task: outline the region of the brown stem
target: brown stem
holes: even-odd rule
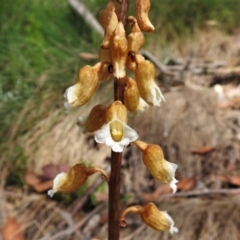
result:
[[[120,235],[119,215],[120,213],[120,197],[121,175],[121,171],[122,153],[112,151],[111,156],[111,172],[109,180],[109,203],[108,216],[109,214],[108,223],[108,239],[111,240],[118,240]],[[122,102],[123,104],[124,97],[123,97],[125,85],[125,80],[123,79],[114,79],[114,101],[118,100]]]
[[[119,223],[120,207],[120,197],[121,175],[121,171],[122,153],[114,152],[112,150],[111,157],[111,172],[109,180],[109,197],[108,220],[108,240],[118,240],[120,236],[120,227]],[[124,97],[125,79],[120,79],[114,78],[114,101],[120,100],[124,105]],[[127,17],[129,2],[129,0],[122,0],[117,3],[119,3],[117,13],[118,11],[118,20],[123,22],[124,26],[125,25]]]

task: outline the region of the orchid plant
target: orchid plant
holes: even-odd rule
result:
[[[146,60],[139,52],[143,45],[145,40],[143,32],[150,32],[155,30],[148,17],[148,13],[150,9],[150,0],[135,0],[136,17],[132,16],[127,16],[129,0],[110,0],[105,9],[100,12],[100,22],[104,30],[104,37],[99,52],[99,62],[92,66],[84,66],[79,71],[76,84],[68,88],[63,96],[66,98],[65,107],[69,110],[72,108],[81,106],[87,102],[95,92],[99,83],[112,79],[114,83],[114,101],[107,106],[99,104],[92,109],[88,116],[79,117],[77,125],[82,129],[83,133],[90,132],[95,132],[95,142],[105,144],[110,147],[112,151],[111,162],[111,172],[110,176],[102,169],[94,166],[88,167],[83,164],[77,164],[70,169],[69,173],[61,173],[56,176],[53,182],[53,187],[48,193],[51,197],[57,192],[70,192],[74,191],[83,185],[90,175],[100,172],[109,185],[109,217],[108,238],[111,240],[118,240],[120,235],[119,230],[119,225],[126,225],[124,217],[129,212],[135,213],[141,216],[143,223],[156,230],[161,231],[169,230],[171,234],[178,231],[174,224],[173,220],[168,213],[158,210],[157,206],[153,203],[147,203],[142,206],[138,205],[128,207],[120,213],[119,199],[120,195],[122,153],[129,144],[133,144],[141,151],[143,162],[154,178],[160,182],[169,184],[174,194],[177,189],[175,174],[177,165],[164,159],[163,151],[160,146],[153,144],[149,144],[139,140],[137,132],[127,125],[129,113],[133,115],[141,111],[147,110],[151,106],[159,106],[165,101],[164,97],[155,81],[155,67],[150,61]],[[126,75],[126,68],[133,72],[134,79]],[[126,34],[126,27],[128,23],[132,30]]]

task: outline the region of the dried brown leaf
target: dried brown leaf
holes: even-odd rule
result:
[[[69,169],[68,165],[64,164],[54,164],[50,163],[50,164],[45,165],[42,167],[43,177],[47,179],[52,179],[59,173],[64,172],[68,172],[69,170]]]
[[[163,194],[173,193],[172,192],[172,190],[168,184],[161,184],[161,185],[157,187],[155,191],[152,193],[142,194],[142,198],[147,201],[153,201],[151,200],[156,199],[158,198]]]
[[[216,149],[216,147],[214,146],[203,146],[205,147],[196,148],[191,150],[191,153],[195,154],[199,154],[202,155],[210,152]]]
[[[34,172],[28,170],[28,171],[25,172],[24,177],[25,182],[30,186],[33,186],[38,184],[42,181],[41,180]]]
[[[184,191],[188,191],[194,188],[196,183],[195,179],[191,178],[184,178],[180,180],[179,181],[177,184],[177,189],[180,190]]]
[[[24,234],[23,233],[21,229],[21,226],[14,217],[9,217],[4,224],[2,228],[2,239],[5,240],[25,240]]]
[[[233,185],[240,186],[240,176],[236,176],[235,174],[235,176],[231,176],[221,175],[220,178],[221,181],[224,182],[225,182],[229,183]]]

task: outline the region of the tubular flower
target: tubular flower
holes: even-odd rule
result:
[[[78,118],[77,124],[83,131],[83,133],[89,132],[93,132],[99,130],[104,124],[106,120],[106,107],[102,105],[98,104],[100,105],[97,105],[93,108],[88,116],[82,116]]]
[[[119,101],[114,101],[108,108],[106,114],[106,124],[102,126],[102,127],[96,134],[95,138],[96,142],[106,144],[106,145],[111,147],[114,152],[122,152],[124,147],[125,146],[129,145],[129,143],[134,141],[138,138],[138,134],[133,129],[126,125],[127,121],[127,110],[125,106]]]
[[[53,188],[47,192],[50,197],[53,197],[54,193],[59,192],[67,193],[72,192],[76,190],[82,186],[87,180],[89,176],[97,172],[103,173],[102,174],[106,180],[108,180],[108,176],[105,171],[99,168],[95,167],[88,167],[83,164],[77,164],[72,167],[68,173],[61,173],[56,176],[53,181]]]
[[[136,56],[136,61],[135,78],[141,96],[149,105],[156,106],[160,106],[160,102],[165,102],[165,99],[156,83],[154,79],[155,77],[155,69],[154,64],[147,60],[144,60],[137,55]]]
[[[175,193],[177,189],[176,183],[179,181],[175,179],[175,173],[178,166],[174,163],[169,162],[164,159],[163,153],[161,147],[157,145],[153,144],[147,144],[141,141],[138,141],[138,140],[133,143],[140,149],[142,153],[142,158],[145,165],[155,179],[163,183],[168,183],[173,191],[173,193]]]
[[[115,30],[112,38],[110,44],[110,50],[113,67],[113,73],[114,77],[119,78],[117,79],[125,77],[126,73],[125,72],[125,65],[127,60],[128,52],[128,43],[125,34],[124,26],[123,26],[122,22],[119,22]]]
[[[124,218],[127,213],[130,212],[137,214],[141,214],[140,215],[144,223],[150,227],[158,231],[164,231],[169,230],[170,233],[173,234],[179,230],[174,226],[174,221],[166,211],[159,211],[155,204],[151,202],[142,206],[140,205],[132,206],[128,208],[125,209],[120,216],[119,221],[122,226],[126,226],[126,222]]]
[[[100,70],[102,69],[102,65],[98,63],[92,67],[87,65],[80,69],[78,75],[77,83],[66,90],[64,96],[67,101],[63,105],[67,108],[65,109],[70,109],[71,107],[75,107],[80,106],[86,103],[92,96],[95,92],[97,88],[99,80],[99,75],[101,71]]]

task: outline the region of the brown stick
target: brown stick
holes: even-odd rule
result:
[[[108,223],[108,239],[111,240],[118,240],[120,235],[119,217],[120,207],[120,197],[121,175],[121,171],[122,153],[114,152],[112,150],[111,157],[111,172],[109,180],[109,194]],[[114,79],[114,100],[118,100],[124,103],[123,101],[124,97],[123,98],[125,84],[125,80],[123,79]]]
[[[109,180],[109,197],[108,220],[108,240],[118,240],[120,236],[119,213],[120,215],[120,197],[121,175],[121,171],[122,153],[112,152],[111,155],[111,172]],[[114,78],[114,101],[120,100],[124,105],[124,97],[125,79],[120,79]],[[128,12],[129,0],[122,0],[118,1],[119,5],[117,10],[118,16],[118,20],[123,22],[125,26]]]

